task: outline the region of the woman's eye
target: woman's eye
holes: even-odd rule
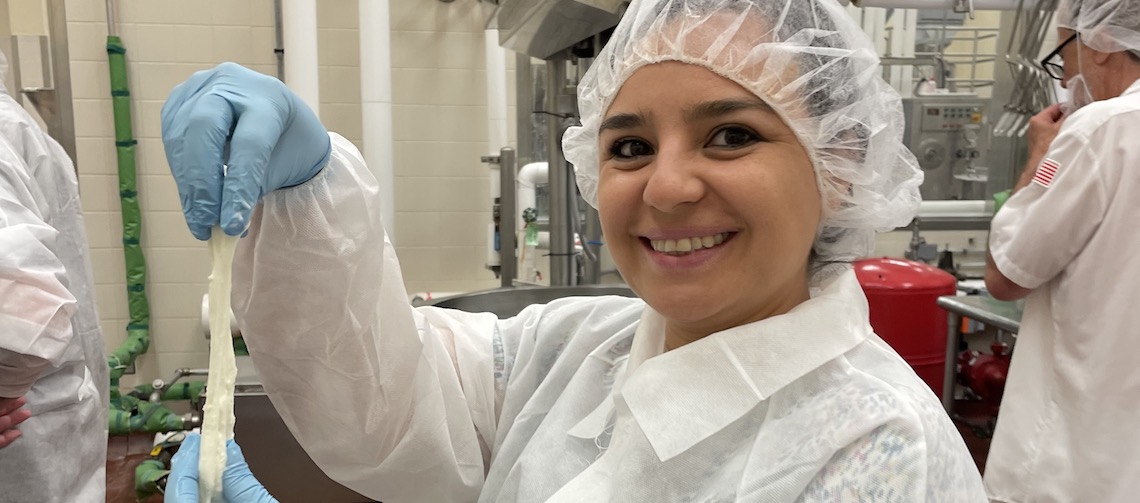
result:
[[[635,139],[622,139],[613,143],[610,148],[610,152],[615,158],[626,159],[649,155],[653,153],[652,149],[646,142]]]
[[[746,146],[756,142],[760,140],[760,136],[746,128],[740,127],[725,127],[715,133],[710,141],[708,146],[712,147],[733,148],[738,148]]]

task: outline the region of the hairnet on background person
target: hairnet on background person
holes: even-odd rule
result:
[[[1056,23],[1057,27],[1070,29],[1075,31],[1076,27],[1077,15],[1081,5],[1081,0],[1061,0],[1056,11]]]
[[[1140,58],[1140,0],[1062,0],[1057,12],[1057,26],[1070,29],[1079,33],[1083,43],[1090,48],[1106,53],[1127,51]]]
[[[904,122],[900,97],[881,77],[880,61],[867,37],[836,0],[635,0],[577,88],[582,126],[571,127],[562,138],[566,158],[575,166],[578,185],[585,200],[596,207],[599,161],[598,131],[606,112],[625,81],[640,67],[668,60],[701,66],[733,81],[768,103],[796,134],[813,161],[825,211],[814,247],[816,264],[850,261],[872,252],[875,232],[890,230],[909,223],[917,211],[920,197],[918,188],[923,178],[913,155],[902,142]]]

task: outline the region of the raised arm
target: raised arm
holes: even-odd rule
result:
[[[380,197],[376,182],[351,142],[327,133],[313,113],[279,81],[230,63],[196,74],[175,89],[163,110],[163,139],[189,227],[196,237],[204,240],[216,224],[229,234],[249,233],[239,245],[234,261],[233,307],[261,379],[273,403],[305,450],[331,478],[369,497],[383,501],[474,501],[481,490],[494,432],[495,387],[491,369],[494,316],[433,312],[432,320],[410,308],[395,254],[380,221]]]

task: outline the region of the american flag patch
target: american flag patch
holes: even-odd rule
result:
[[[1049,159],[1045,159],[1037,169],[1034,177],[1032,181],[1044,187],[1049,187],[1054,178],[1059,167],[1056,161]]]

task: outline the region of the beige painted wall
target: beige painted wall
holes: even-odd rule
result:
[[[484,6],[476,2],[443,3],[435,0],[391,0],[395,182],[398,249],[409,291],[463,291],[495,287],[494,276],[483,268],[485,223],[490,220],[487,171],[478,158],[487,151],[483,42]],[[171,88],[195,71],[232,60],[268,74],[276,74],[272,2],[268,0],[120,0],[118,29],[126,47],[138,154],[139,187],[143,217],[143,246],[148,262],[148,292],[152,313],[152,348],[138,363],[138,373],[129,382],[146,382],[181,367],[201,367],[207,364],[207,344],[199,328],[200,297],[206,292],[209,261],[205,244],[191,237],[181,215],[176,187],[169,174],[160,138],[160,109]],[[107,27],[103,1],[67,0],[67,9],[80,183],[94,265],[99,312],[108,348],[116,347],[123,338],[127,316],[121,230],[105,42]],[[322,0],[318,5],[320,76],[322,122],[363,148],[361,135],[357,1],[353,0]]]
[[[6,25],[10,35],[47,35],[45,0],[5,0],[0,3],[0,13],[7,13],[7,22],[0,21],[0,25]],[[7,9],[2,8],[7,4]]]

